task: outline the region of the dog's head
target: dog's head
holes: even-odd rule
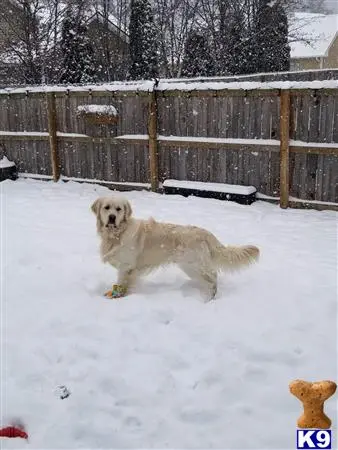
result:
[[[99,198],[92,204],[91,208],[97,218],[97,227],[100,233],[104,228],[108,231],[118,232],[128,221],[132,214],[132,209],[130,204],[128,200],[121,197],[116,197],[111,196],[107,197],[103,197]]]

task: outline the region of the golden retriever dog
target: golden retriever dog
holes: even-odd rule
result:
[[[258,260],[260,250],[254,246],[225,246],[210,232],[199,227],[157,222],[152,217],[148,220],[142,220],[132,217],[132,209],[128,200],[121,197],[108,196],[99,198],[92,204],[91,208],[97,219],[97,232],[101,239],[100,253],[103,262],[110,264],[118,270],[117,284],[123,287],[126,293],[131,291],[139,277],[157,268],[176,263],[191,279],[198,281],[205,292],[207,301],[213,299],[217,291],[217,276],[219,271],[235,271]]]

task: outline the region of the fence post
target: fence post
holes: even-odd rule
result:
[[[48,118],[48,122],[49,138],[51,155],[52,171],[54,183],[58,181],[60,177],[60,165],[58,152],[57,145],[57,130],[56,105],[55,94],[52,92],[48,92],[46,95],[47,102]]]
[[[288,208],[289,200],[289,149],[290,127],[290,90],[281,90],[280,103],[280,207],[284,209]]]
[[[158,150],[157,127],[157,116],[158,112],[157,105],[157,99],[156,90],[157,82],[156,80],[153,91],[149,94],[148,120],[149,147],[150,178],[151,186],[151,190],[155,192],[158,190],[159,183],[158,156]]]

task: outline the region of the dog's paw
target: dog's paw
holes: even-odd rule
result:
[[[104,296],[110,299],[116,299],[121,298],[126,296],[127,292],[127,288],[123,287],[125,286],[114,284],[116,285],[113,285],[112,289],[108,291],[104,294]]]

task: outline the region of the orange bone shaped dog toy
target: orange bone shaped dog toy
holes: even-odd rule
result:
[[[327,429],[331,427],[331,421],[324,412],[324,402],[335,393],[337,386],[335,382],[326,380],[313,383],[301,380],[295,380],[289,384],[290,392],[300,400],[303,404],[304,412],[298,419],[297,424],[299,428],[309,429],[313,428],[320,429]]]

